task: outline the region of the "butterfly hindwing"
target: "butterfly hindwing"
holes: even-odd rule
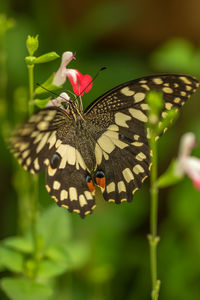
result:
[[[112,123],[103,130],[102,128],[100,116],[95,120],[96,124],[99,120],[99,127],[103,132],[97,134],[96,139],[95,153],[96,159],[96,171],[102,171],[105,175],[105,187],[101,186],[105,200],[111,202],[120,203],[123,201],[131,201],[134,193],[137,189],[141,187],[143,180],[149,175],[150,153],[146,131],[145,122],[137,119],[133,119],[132,115],[129,111],[131,109],[124,109],[119,112],[107,112],[107,119]]]
[[[62,206],[66,208],[71,212],[76,212],[82,217],[92,212],[92,210],[96,207],[93,195],[90,190],[88,186],[86,181],[86,177],[88,173],[86,167],[82,158],[80,154],[78,155],[77,149],[72,150],[71,146],[62,144],[57,150],[56,154],[57,153],[61,152],[64,148],[66,151],[58,165],[59,166],[54,169],[49,165],[46,170],[46,188],[49,193],[59,206]],[[67,155],[70,146],[71,150],[71,155],[70,157]]]

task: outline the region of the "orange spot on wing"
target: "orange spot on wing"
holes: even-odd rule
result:
[[[104,191],[105,187],[105,177],[101,177],[100,179],[100,177],[96,177],[96,183],[99,187],[100,185],[100,189],[101,187]]]
[[[92,180],[88,181],[90,182],[87,182],[88,187],[92,194],[93,193],[94,193],[95,188]]]

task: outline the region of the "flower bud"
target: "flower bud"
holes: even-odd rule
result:
[[[38,48],[39,45],[38,36],[37,34],[35,37],[31,37],[29,34],[28,37],[26,41],[26,46],[30,56],[34,56],[33,55]]]

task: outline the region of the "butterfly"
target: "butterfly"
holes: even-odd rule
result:
[[[46,188],[48,192],[58,205],[66,208],[71,212],[76,212],[83,218],[95,209],[95,184],[100,187],[106,201],[119,204],[124,201],[132,201],[133,195],[142,185],[143,181],[148,177],[150,170],[150,149],[148,141],[148,130],[146,126],[148,119],[148,105],[145,100],[147,93],[153,90],[163,93],[164,109],[162,113],[173,108],[180,108],[199,86],[199,82],[191,76],[168,74],[166,75],[148,76],[121,84],[102,95],[93,102],[83,111],[78,105],[76,101],[69,101],[67,112],[60,107],[48,107],[32,115],[28,121],[11,137],[11,148],[19,163],[27,170],[33,174],[45,170],[46,176]]]

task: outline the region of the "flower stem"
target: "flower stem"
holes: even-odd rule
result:
[[[37,231],[36,226],[37,222],[38,206],[38,177],[36,176],[32,177],[32,175],[30,180],[31,182],[30,196],[31,202],[30,207],[31,205],[31,226],[34,249],[34,252],[35,270],[33,270],[33,276],[32,274],[33,279],[36,277],[37,267],[39,259],[39,249],[40,251],[39,241],[37,235]],[[28,69],[29,85],[29,93],[28,112],[29,117],[33,114],[34,110],[34,64],[27,64]]]
[[[155,134],[152,129],[151,135],[150,144],[152,152],[152,166],[150,179],[151,185],[151,192],[150,213],[150,235],[148,235],[148,237],[150,248],[150,264],[151,272],[152,288],[152,292],[151,296],[152,300],[157,300],[159,296],[160,282],[161,281],[157,279],[157,246],[159,241],[159,237],[157,235],[157,229],[158,207],[158,197],[157,176],[157,145],[155,139]]]
[[[29,116],[32,115],[32,114],[34,110],[34,101],[33,103],[34,95],[34,64],[30,64],[32,65],[27,65],[28,67],[29,84],[29,97],[28,108],[28,112]]]
[[[0,35],[0,68],[1,72],[0,79],[0,89],[1,93],[0,98],[0,123],[2,130],[2,134],[5,139],[8,137],[9,130],[10,128],[8,120],[8,102],[6,98],[7,84],[8,83],[7,70],[6,61],[7,63],[6,49],[5,51],[6,47],[5,36],[6,32],[1,34]]]

